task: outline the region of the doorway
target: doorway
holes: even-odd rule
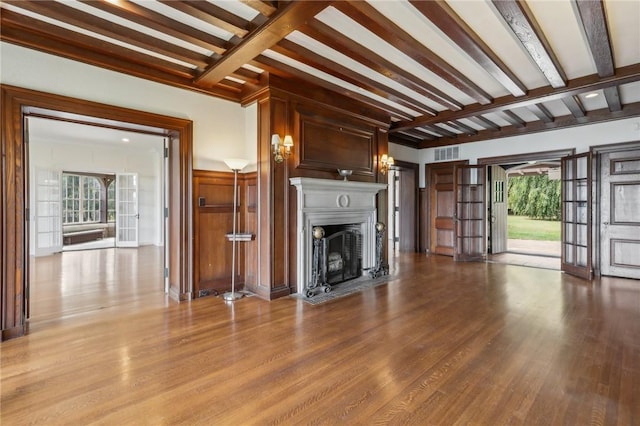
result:
[[[395,165],[391,167],[388,173],[388,205],[387,232],[389,255],[393,256],[401,252],[416,252],[418,240],[417,212],[418,206],[417,202],[418,186],[418,164],[396,160]]]
[[[487,237],[488,259],[495,263],[504,263],[548,269],[560,270],[561,246],[561,200],[560,163],[559,159],[546,159],[544,160],[528,160],[524,162],[488,166],[488,185],[487,190],[488,228]]]
[[[25,121],[28,138],[28,168],[30,172],[27,188],[33,220],[29,221],[30,246],[29,261],[30,281],[29,318],[33,321],[66,317],[127,303],[133,289],[141,287],[141,283],[123,280],[135,278],[142,263],[148,279],[144,284],[147,297],[166,293],[164,279],[165,223],[163,216],[167,195],[164,164],[164,137],[156,133],[118,129],[118,124],[108,127],[59,120],[42,110],[34,117],[27,115]]]
[[[191,246],[192,224],[189,219],[191,210],[192,142],[192,121],[171,117],[15,87],[2,85],[2,109],[0,130],[4,145],[4,164],[1,181],[4,207],[1,217],[2,223],[0,231],[3,271],[1,278],[2,305],[0,310],[2,329],[1,340],[22,336],[26,331],[26,319],[29,315],[29,231],[26,220],[30,217],[28,187],[29,181],[26,116],[37,116],[42,111],[52,112],[57,119],[108,127],[118,125],[132,131],[157,131],[167,138],[165,161],[167,168],[168,207],[165,211],[167,255],[165,275],[170,298],[177,301],[190,299],[192,295]]]

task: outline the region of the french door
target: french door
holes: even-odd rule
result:
[[[48,255],[62,251],[62,214],[61,185],[61,173],[60,171],[37,168],[35,172],[35,183],[36,187],[35,194],[35,256],[41,256]]]
[[[485,183],[486,179],[486,167],[482,165],[456,165],[454,174],[455,200],[455,224],[454,228],[455,238],[454,261],[484,261],[486,257],[486,199]]]
[[[124,173],[116,175],[116,247],[137,247],[139,234],[138,191],[138,175],[135,173]]]
[[[592,154],[588,152],[562,158],[561,169],[562,213],[562,238],[561,271],[587,279],[591,279],[593,274],[592,261],[592,237],[591,233],[592,225]]]

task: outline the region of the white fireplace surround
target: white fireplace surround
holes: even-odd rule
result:
[[[290,179],[290,183],[297,188],[297,292],[303,294],[306,286],[310,283],[312,271],[311,267],[313,252],[312,230],[314,226],[319,226],[349,224],[360,224],[362,236],[362,270],[375,266],[375,225],[377,221],[376,196],[378,192],[387,188],[387,184],[298,177]]]

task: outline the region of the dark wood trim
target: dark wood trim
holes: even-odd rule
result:
[[[196,84],[206,87],[212,87],[228,75],[253,59],[295,30],[328,6],[331,2],[323,1],[314,2],[296,2],[284,3],[269,19],[265,24],[247,34],[238,44],[226,51],[222,57],[204,70],[195,80]]]
[[[28,232],[25,226],[25,207],[29,201],[26,189],[26,163],[23,133],[23,110],[32,107],[137,124],[167,130],[167,137],[176,141],[170,145],[170,168],[168,172],[170,180],[170,230],[173,237],[169,240],[171,264],[177,269],[170,271],[170,294],[177,299],[184,300],[191,297],[191,212],[192,121],[46,93],[2,84],[1,127],[3,164],[2,175],[2,224],[0,234],[2,241],[2,297],[1,306],[2,333],[12,337],[25,333],[24,297],[27,286],[26,270],[28,260],[25,254]]]
[[[586,124],[592,124],[640,116],[640,102],[635,103],[625,105],[621,111],[611,112],[608,108],[587,112],[585,118],[576,118],[572,115],[568,115],[560,117],[556,117],[553,123],[545,123],[541,121],[527,122],[526,126],[520,127],[511,126],[503,128],[500,132],[486,131],[480,131],[477,135],[473,136],[458,135],[456,138],[442,138],[435,141],[423,141],[418,148],[427,148],[475,142],[481,141],[542,132],[580,126]]]
[[[520,154],[478,158],[477,160],[477,164],[482,165],[497,165],[515,163],[520,162],[545,160],[550,159],[561,158],[566,156],[575,155],[575,148],[569,148],[567,149],[543,151]]]
[[[414,251],[419,251],[420,235],[420,205],[419,168],[419,164],[411,162],[400,160],[395,160],[395,168],[402,169],[413,170],[415,178],[414,196],[415,202],[413,217],[414,217],[414,229],[415,233],[414,238]]]
[[[348,56],[358,62],[399,83],[406,86],[429,99],[451,110],[461,110],[464,105],[439,89],[419,79],[396,64],[372,51],[365,49],[357,42],[346,37],[336,31],[329,26],[314,18],[309,25],[301,28],[301,31],[310,37]]]
[[[599,76],[604,77],[613,75],[615,71],[615,67],[607,23],[606,19],[604,2],[591,0],[576,0],[575,4],[577,8],[579,18],[578,22],[582,27],[586,36],[593,59]]]
[[[491,75],[514,96],[524,96],[527,92],[527,88],[517,77],[470,27],[442,0],[437,0],[426,2],[413,0],[409,2],[416,8]]]
[[[613,76],[601,77],[596,74],[569,80],[566,87],[556,89],[548,87],[542,87],[528,91],[527,96],[519,97],[509,95],[498,98],[488,105],[475,104],[466,106],[462,111],[444,111],[435,116],[425,115],[411,120],[394,123],[390,129],[391,133],[425,125],[497,112],[506,108],[513,109],[538,103],[559,100],[567,96],[574,96],[583,93],[634,82],[640,80],[640,64],[634,64],[617,69]]]
[[[505,22],[511,29],[515,36],[518,38],[529,55],[549,82],[552,87],[565,87],[567,78],[558,59],[555,55],[551,46],[544,35],[544,32],[537,22],[534,15],[525,2],[513,0],[492,0],[493,4],[502,16]]]
[[[396,47],[434,73],[440,76],[455,87],[481,104],[489,104],[493,99],[489,94],[433,52],[427,48],[366,2],[362,1],[352,2],[340,1],[333,3],[335,7],[386,41],[391,39]],[[430,6],[432,2],[427,2]]]
[[[431,179],[431,171],[434,169],[444,169],[451,168],[452,175],[456,165],[464,165],[468,164],[468,160],[458,160],[456,161],[429,163],[425,164],[425,189],[428,195],[428,201],[425,203],[428,207],[426,218],[427,234],[426,240],[427,244],[427,254],[432,253],[433,252],[432,247],[433,243],[432,232],[434,228],[432,225],[433,219],[432,210],[434,209],[432,200],[434,191],[433,188],[433,183]]]

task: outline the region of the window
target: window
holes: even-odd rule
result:
[[[92,176],[88,176],[67,174],[63,174],[62,179],[63,224],[99,222],[100,218],[101,196],[102,186],[99,180]]]

